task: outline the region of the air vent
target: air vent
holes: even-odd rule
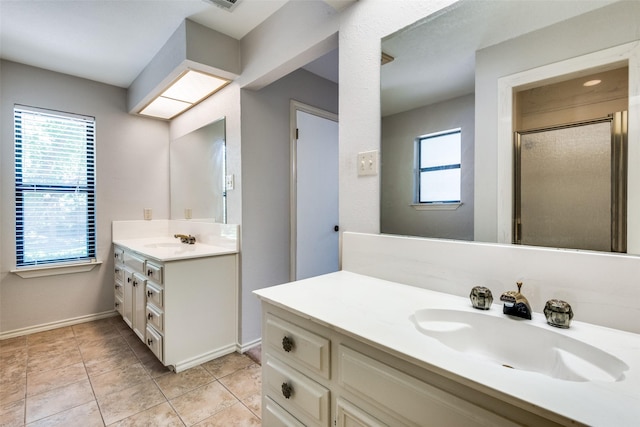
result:
[[[202,0],[208,3],[210,3],[223,9],[230,12],[237,7],[238,3],[242,0]]]

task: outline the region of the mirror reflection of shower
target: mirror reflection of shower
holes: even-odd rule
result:
[[[563,127],[518,133],[516,139],[516,167],[514,243],[542,246],[617,252],[626,252],[626,145],[621,127],[626,121],[626,112],[615,114],[610,118]]]
[[[626,253],[627,214],[626,198],[627,178],[627,85],[628,72],[626,67],[522,91],[516,94],[516,130],[514,140],[514,210],[513,227],[514,243],[550,247],[569,248]],[[603,112],[614,107],[621,112],[609,114]]]

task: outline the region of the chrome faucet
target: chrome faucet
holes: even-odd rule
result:
[[[503,313],[509,315],[523,318],[531,320],[532,316],[532,312],[528,300],[521,293],[522,282],[517,282],[518,291],[506,291],[501,295],[500,300],[504,302]]]
[[[195,236],[180,234],[176,234],[175,233],[174,238],[180,238],[181,243],[190,244],[195,244],[196,240]]]

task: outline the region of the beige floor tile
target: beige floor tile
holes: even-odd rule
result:
[[[67,341],[71,338],[75,338],[71,327],[63,327],[47,331],[32,334],[27,336],[27,343],[29,347],[42,345],[45,344],[53,344],[57,343],[61,341]]]
[[[147,347],[148,346],[136,337],[136,340],[132,340],[129,344],[130,348],[138,358],[143,359],[154,357],[153,352]]]
[[[36,344],[27,346],[29,358],[36,357],[40,357],[52,353],[58,353],[62,352],[67,351],[73,348],[77,348],[77,344],[74,337],[67,337],[51,342],[43,342]]]
[[[240,402],[228,408],[226,408],[212,416],[195,425],[198,427],[227,427],[231,426],[238,427],[244,427],[261,426],[261,421],[244,406]]]
[[[97,403],[92,401],[87,403],[64,411],[42,419],[28,425],[27,427],[67,427],[71,426],[94,427],[103,427],[104,425]]]
[[[8,339],[0,340],[0,354],[4,353],[8,351],[13,351],[17,349],[21,349],[26,347],[27,343],[26,336],[20,336],[18,337],[10,338]]]
[[[80,349],[84,361],[104,357],[110,354],[118,352],[127,347],[126,341],[120,336],[114,336],[113,338],[85,345]]]
[[[139,413],[166,401],[162,393],[153,381],[150,379],[142,382],[132,387],[104,396],[97,398],[99,407],[106,425],[119,421]]]
[[[81,405],[93,401],[94,396],[88,379],[58,388],[33,396],[28,397],[26,401],[26,419],[27,423],[35,421]]]
[[[125,367],[139,363],[138,359],[132,351],[127,347],[106,355],[101,356],[97,358],[86,360],[84,362],[88,375],[91,377],[98,375],[117,369],[121,369]]]
[[[258,393],[245,397],[240,400],[244,403],[258,418],[262,418],[262,397],[261,393]]]
[[[83,362],[80,362],[75,364],[47,371],[30,374],[27,379],[27,396],[30,396],[42,393],[50,390],[56,388],[81,381],[88,378]]]
[[[27,362],[26,349],[19,349],[15,350],[9,351],[2,353],[2,357],[0,357],[0,393],[1,391],[1,386],[7,383],[11,383],[25,379],[27,370]]]
[[[167,401],[161,404],[148,409],[118,422],[110,425],[110,427],[134,427],[145,426],[180,427],[184,427],[184,424],[175,411]]]
[[[147,371],[152,378],[156,378],[173,372],[167,367],[163,365],[155,355],[152,355],[153,357],[142,359],[140,361]]]
[[[95,345],[99,345],[101,342],[108,341],[114,338],[121,337],[119,331],[113,327],[110,327],[110,329],[93,333],[89,333],[76,337],[76,341],[81,349]]]
[[[94,335],[113,330],[114,326],[110,318],[107,318],[94,321],[77,324],[72,326],[72,329],[76,337],[79,337],[87,335]]]
[[[218,380],[236,396],[240,399],[242,399],[261,392],[261,368],[258,364],[253,364]]]
[[[82,362],[82,358],[80,352],[77,347],[68,349],[57,352],[47,353],[32,357],[29,357],[27,364],[27,374],[45,371],[62,367]]]
[[[2,405],[17,401],[24,400],[26,396],[26,374],[10,382],[5,380],[0,386],[0,403]]]
[[[202,386],[215,380],[213,376],[200,366],[195,367],[179,373],[172,373],[156,378],[155,381],[164,394],[168,399],[172,399],[188,392],[198,387]]]
[[[207,418],[232,405],[239,402],[229,391],[222,386],[219,382],[215,381],[198,388],[170,401],[171,403],[187,426],[190,426]]]
[[[25,400],[21,400],[4,404],[0,404],[0,426],[5,427],[24,426]]]
[[[95,394],[97,398],[125,389],[132,387],[139,383],[151,379],[144,367],[138,363],[91,377],[91,382]]]
[[[254,363],[251,359],[244,355],[237,353],[231,353],[208,362],[202,365],[208,371],[217,378],[220,378],[251,365]]]
[[[256,363],[261,364],[262,356],[262,352],[261,345],[258,345],[246,351],[244,354],[251,359]]]

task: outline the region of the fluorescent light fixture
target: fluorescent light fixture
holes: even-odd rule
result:
[[[197,104],[231,82],[229,80],[220,78],[203,72],[192,70],[188,70],[182,74],[165,90],[145,107],[140,112],[141,115],[146,115],[168,120],[173,118]]]
[[[601,80],[597,79],[593,79],[595,80],[590,80],[584,83],[583,82],[583,86],[588,87],[597,85],[601,83]]]

